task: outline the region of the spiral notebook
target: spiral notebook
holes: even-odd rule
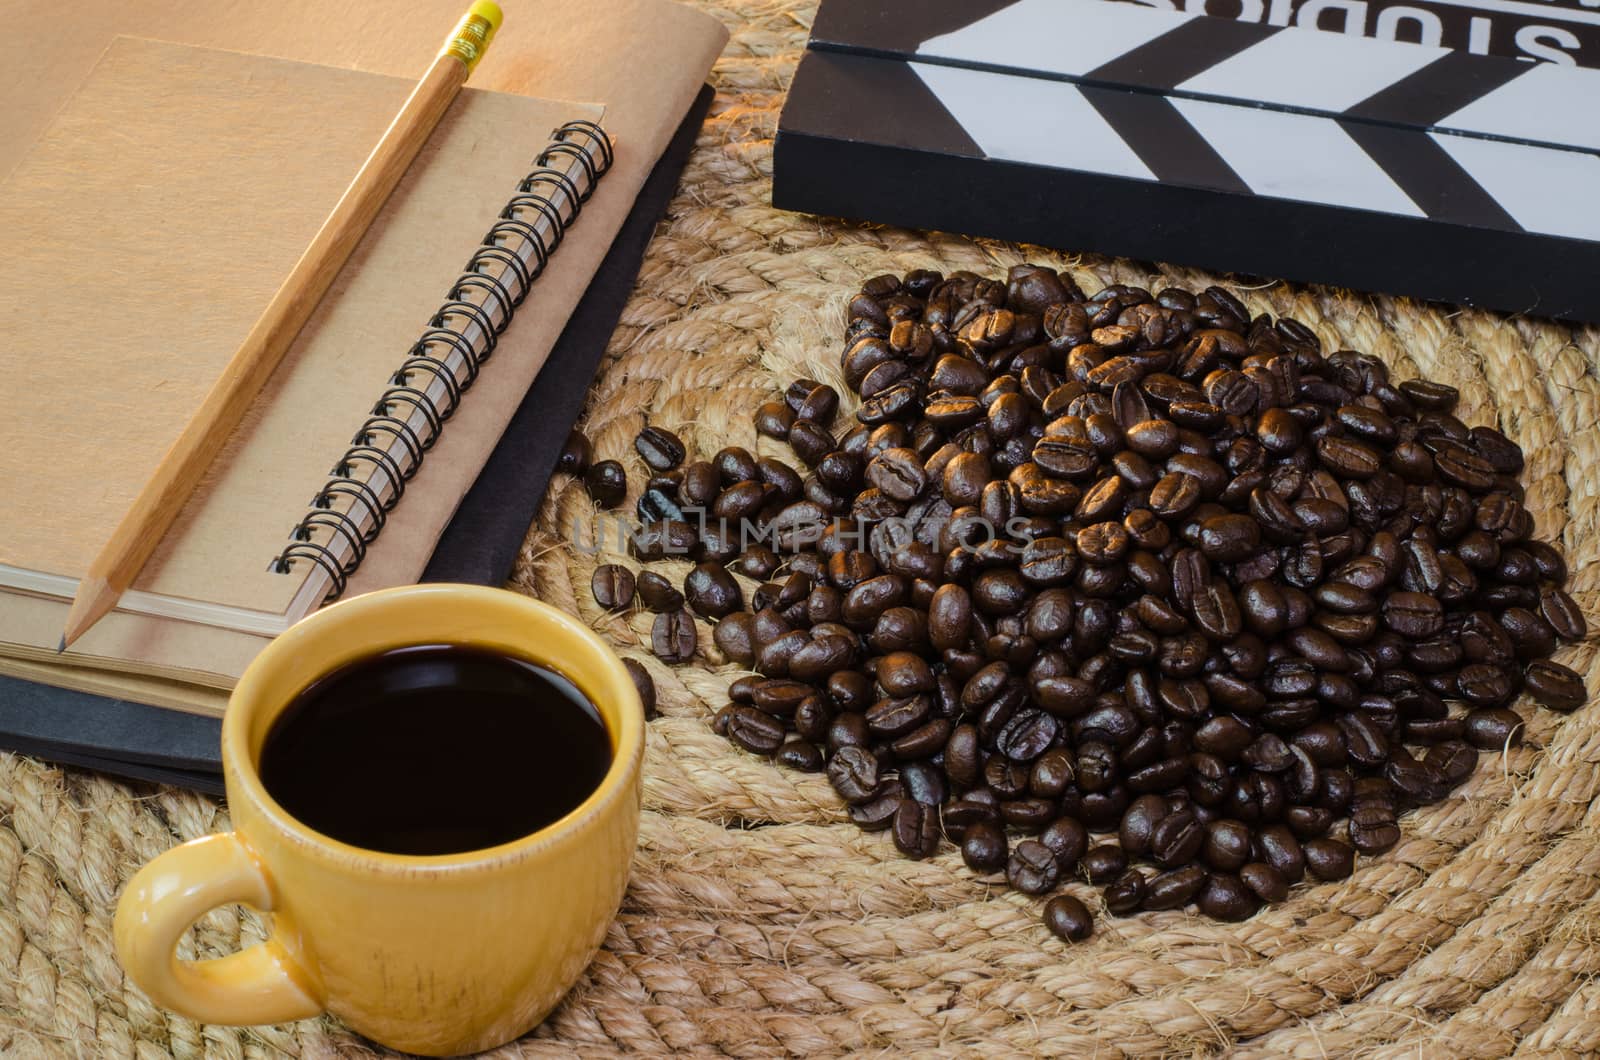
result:
[[[0,671],[207,713],[270,636],[337,594],[414,581],[593,272],[630,201],[607,196],[607,177],[619,160],[628,172],[618,193],[631,198],[672,129],[640,128],[680,117],[723,38],[716,24],[656,5],[605,3],[603,17],[647,14],[691,45],[661,71],[616,89],[626,135],[614,154],[604,106],[465,89],[127,598],[63,660],[49,649],[78,576],[411,87],[403,78],[157,41],[118,38],[0,184],[0,368],[28,383],[0,395]],[[595,56],[613,75],[622,57]]]
[[[508,577],[550,477],[557,451],[581,408],[591,378],[632,289],[653,230],[668,206],[714,94],[709,84],[700,93],[641,188],[635,203],[530,389],[434,549],[420,580],[499,585]],[[222,794],[218,717],[200,713],[160,709],[119,698],[123,689],[99,696],[0,674],[0,748],[70,765]]]

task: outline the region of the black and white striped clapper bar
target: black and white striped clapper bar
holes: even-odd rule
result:
[[[773,203],[784,208],[1384,292],[1550,317],[1600,321],[1600,70],[1526,62],[1429,46],[1249,23],[1097,0],[825,0],[784,109],[775,147]]]

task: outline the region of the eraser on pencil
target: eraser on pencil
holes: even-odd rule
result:
[[[486,50],[503,20],[503,15],[499,6],[491,0],[475,0],[440,53],[454,55],[466,65],[469,75]]]
[[[468,12],[469,17],[476,16],[482,18],[489,23],[488,36],[492,37],[502,23],[503,17],[501,8],[491,0],[475,0]]]

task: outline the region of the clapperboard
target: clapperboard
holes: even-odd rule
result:
[[[1184,11],[1282,27],[1290,25],[1350,35],[1443,46],[1464,52],[1600,68],[1600,0],[1123,0],[1151,8]]]
[[[1377,291],[1558,318],[1600,320],[1600,69],[1469,50],[1412,42],[1097,0],[825,0],[786,102],[775,145],[773,201],[784,208]]]

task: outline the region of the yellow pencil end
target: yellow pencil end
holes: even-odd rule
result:
[[[465,64],[469,75],[488,47],[503,20],[503,15],[499,6],[491,0],[475,0],[440,53],[453,55]]]
[[[503,22],[503,14],[499,5],[491,0],[475,0],[468,12],[468,17],[478,16],[489,23],[488,36],[491,38]]]
[[[60,640],[57,651],[57,655],[64,653],[67,647],[67,640],[64,633]]]

